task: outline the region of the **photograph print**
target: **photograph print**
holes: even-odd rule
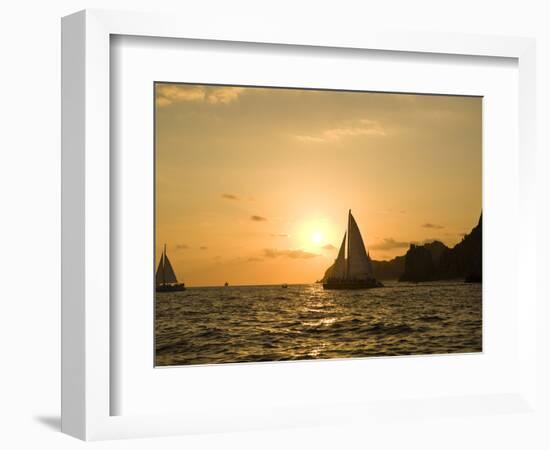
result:
[[[155,122],[155,324],[155,366],[174,366],[467,353],[482,352],[482,101],[481,97],[156,82],[154,86]]]

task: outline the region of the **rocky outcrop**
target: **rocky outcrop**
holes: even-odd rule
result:
[[[374,275],[376,279],[383,280],[398,280],[404,272],[405,268],[405,255],[396,257],[391,260],[387,261],[379,261],[373,260],[372,262]]]
[[[449,249],[437,240],[429,244],[421,245],[411,244],[409,249],[405,257],[405,268],[404,272],[399,279],[399,281],[429,281],[437,279],[437,265],[442,252]],[[431,250],[431,248],[437,248],[438,251],[435,255]],[[441,246],[446,247],[440,251]]]
[[[469,234],[465,235],[462,241],[449,251],[444,253],[439,264],[439,276],[443,279],[463,278],[467,281],[472,282],[482,282],[482,217],[480,216],[478,223]]]
[[[478,224],[454,248],[448,248],[442,243],[438,241],[422,245],[411,244],[410,248],[405,256],[405,270],[399,280],[416,282],[453,279],[462,279],[469,282],[482,282],[482,220],[481,215]]]

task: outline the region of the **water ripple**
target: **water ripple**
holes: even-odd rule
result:
[[[410,284],[389,282],[384,289],[361,291],[324,291],[320,285],[293,285],[283,292],[280,286],[235,287],[221,288],[191,288],[183,292],[157,294],[155,309],[156,365],[171,365],[337,358],[421,354],[473,352],[481,352],[482,332],[481,284],[444,283]]]

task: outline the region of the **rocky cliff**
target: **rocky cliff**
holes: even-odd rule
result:
[[[374,260],[372,261],[374,274],[374,277],[379,280],[398,280],[400,276],[404,273],[405,263],[405,255],[396,257],[391,260],[387,261],[378,261]]]
[[[409,249],[405,256],[404,273],[399,277],[399,281],[429,281],[438,279],[438,266],[442,256],[450,249],[439,241],[435,241],[422,245],[411,244]]]
[[[404,272],[398,280],[403,281],[429,281],[451,279],[462,279],[469,282],[482,282],[482,220],[481,215],[479,221],[469,234],[465,235],[461,242],[452,248],[448,248],[442,243],[438,241],[423,245],[411,245],[405,257],[405,263]]]
[[[482,217],[480,216],[478,223],[469,234],[464,237],[462,241],[449,251],[444,253],[439,264],[439,274],[442,279],[463,278],[469,282],[482,282]]]

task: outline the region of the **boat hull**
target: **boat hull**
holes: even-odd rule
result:
[[[324,283],[323,284],[323,288],[329,290],[347,290],[368,289],[384,287],[384,285],[379,281],[375,279],[369,279],[365,280],[336,280],[332,281],[330,280]]]
[[[181,284],[176,284],[168,285],[170,284],[161,285],[157,285],[156,288],[156,292],[174,292],[185,291],[186,289],[184,283],[179,283]]]

